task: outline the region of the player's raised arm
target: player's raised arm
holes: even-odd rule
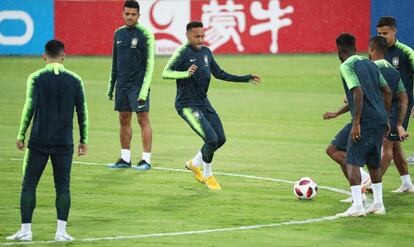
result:
[[[210,65],[211,69],[211,72],[215,78],[226,81],[237,82],[249,82],[249,81],[254,79],[260,82],[260,78],[258,76],[252,77],[254,76],[250,74],[241,76],[235,75],[228,73],[222,69],[221,68],[217,63],[212,55],[211,56],[211,61]]]
[[[21,117],[20,126],[17,138],[17,140],[16,144],[18,149],[23,150],[24,146],[25,135],[27,130],[29,126],[34,113],[34,110],[36,107],[38,97],[36,88],[35,79],[35,75],[33,74],[31,75],[30,75],[27,81],[26,99],[25,102]]]
[[[196,67],[193,66],[189,68],[181,68],[183,63],[184,51],[188,45],[187,43],[177,48],[177,49],[172,56],[166,65],[162,73],[163,80],[164,79],[184,79],[189,77],[195,72],[196,68]]]

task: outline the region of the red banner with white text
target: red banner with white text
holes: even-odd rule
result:
[[[274,54],[279,53],[309,53],[336,52],[335,39],[341,32],[350,32],[356,36],[358,50],[365,51],[370,33],[370,0],[350,0],[346,1],[338,0],[143,0],[139,1],[141,8],[139,22],[154,32],[156,39],[156,53],[165,55],[170,54],[181,44],[186,41],[185,26],[190,20],[200,20],[204,23],[206,44],[217,54],[262,53]],[[107,55],[111,53],[113,34],[115,29],[123,24],[122,15],[123,0],[91,0],[85,1],[55,0],[55,38],[63,40],[66,44],[66,50],[67,54],[88,55]]]

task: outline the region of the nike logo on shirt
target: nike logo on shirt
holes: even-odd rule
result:
[[[192,62],[196,61],[196,59],[190,59],[190,62]]]
[[[123,42],[122,41],[118,41],[115,43],[119,44]]]

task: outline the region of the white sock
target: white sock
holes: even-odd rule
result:
[[[367,179],[369,177],[370,177],[369,173],[368,173],[361,167],[360,166],[361,180],[362,181],[363,181]]]
[[[357,185],[353,186],[350,186],[353,200],[353,206],[363,206],[362,200],[361,185]]]
[[[66,221],[58,220],[57,221],[57,232],[61,232],[62,233],[66,232],[66,227],[67,223]]]
[[[383,199],[382,186],[382,182],[380,183],[373,183],[372,185],[374,200],[374,204],[383,204]]]
[[[149,152],[150,153],[146,152],[143,152],[142,156],[142,160],[145,160],[149,165],[151,162],[151,153]]]
[[[211,163],[205,163],[203,160],[202,164],[203,162],[203,174],[204,178],[206,178],[213,175],[212,172],[211,167]]]
[[[412,183],[411,178],[409,174],[405,175],[404,175],[400,177],[403,184],[408,185],[412,185]]]
[[[202,160],[202,154],[200,150],[192,160],[193,165],[196,167],[197,167],[203,163]]]
[[[31,223],[25,223],[21,224],[21,231],[24,233],[31,232]]]
[[[131,151],[128,149],[121,149],[121,158],[125,161],[129,163],[131,160]]]

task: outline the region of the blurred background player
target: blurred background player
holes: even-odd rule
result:
[[[380,18],[377,24],[377,30],[378,34],[386,39],[388,47],[387,52],[385,55],[385,59],[397,69],[400,73],[401,78],[404,84],[408,98],[408,103],[407,112],[403,124],[404,128],[407,132],[410,115],[413,107],[413,83],[414,61],[414,51],[409,47],[399,42],[396,38],[397,31],[395,18],[389,16],[385,16]],[[392,192],[398,193],[409,192],[414,192],[414,188],[408,170],[408,164],[406,158],[405,160],[404,152],[400,143],[398,145],[394,145],[393,160],[398,171],[402,182],[401,186]],[[412,157],[409,157],[409,160],[413,160]]]
[[[193,21],[187,24],[186,31],[188,42],[177,49],[167,64],[162,74],[164,79],[176,79],[177,85],[177,92],[175,106],[178,113],[203,140],[204,144],[201,149],[194,158],[186,162],[186,168],[192,171],[196,180],[205,183],[209,189],[216,190],[222,189],[215,179],[212,172],[211,165],[215,151],[225,143],[226,139],[221,121],[217,113],[210,103],[207,97],[207,92],[210,84],[211,74],[216,78],[227,81],[240,82],[252,82],[255,84],[260,84],[260,77],[256,75],[250,75],[238,76],[230,74],[221,69],[216,62],[210,49],[204,46],[204,31],[202,22]],[[203,163],[203,175],[199,167]]]
[[[361,179],[360,168],[367,164],[370,174],[374,196],[374,202],[372,206],[367,209],[367,213],[381,214],[385,214],[385,209],[382,197],[381,151],[383,136],[387,128],[388,122],[387,111],[390,112],[391,102],[391,92],[385,80],[380,73],[378,67],[373,63],[367,59],[356,55],[355,38],[350,34],[344,33],[337,37],[336,41],[338,52],[338,56],[342,63],[340,69],[343,84],[352,117],[352,126],[347,147],[347,173],[353,199],[353,205],[343,213],[336,214],[341,217],[365,216],[366,212],[363,206],[361,188]]]
[[[36,204],[36,188],[50,156],[52,164],[56,193],[57,227],[55,241],[66,241],[74,239],[65,231],[71,202],[70,191],[70,176],[73,152],[73,120],[74,112],[76,108],[80,134],[80,139],[77,151],[78,156],[86,154],[88,138],[88,114],[83,82],[78,75],[64,68],[63,64],[64,58],[64,44],[57,40],[50,40],[45,46],[45,53],[44,58],[47,64],[45,68],[38,70],[30,75],[27,81],[26,101],[23,109],[19,132],[16,143],[17,148],[21,150],[25,149],[25,134],[33,118],[30,138],[23,163],[23,179],[20,206],[22,227],[15,235],[7,237],[7,240],[32,241],[31,225],[33,212]]]
[[[115,31],[113,43],[112,66],[111,74],[107,95],[112,101],[114,88],[116,87],[115,96],[115,111],[119,111],[120,131],[121,158],[109,167],[116,168],[127,168],[131,167],[131,153],[130,149],[131,145],[132,133],[131,122],[132,112],[136,112],[139,125],[141,129],[141,136],[143,148],[142,158],[135,168],[139,170],[147,170],[151,168],[152,131],[149,116],[150,99],[149,94],[154,65],[154,56],[155,46],[154,35],[147,29],[138,23],[140,7],[137,1],[132,0],[124,2],[123,17],[126,24]]]

